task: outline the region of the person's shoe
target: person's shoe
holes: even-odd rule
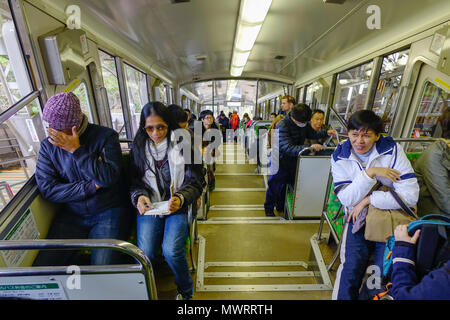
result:
[[[275,215],[273,211],[273,209],[266,209],[265,212],[266,216],[269,217],[275,217]]]
[[[179,293],[175,296],[174,300],[184,300],[181,294]]]

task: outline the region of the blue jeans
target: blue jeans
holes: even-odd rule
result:
[[[91,214],[76,214],[69,211],[58,212],[55,216],[46,239],[113,239],[126,240],[128,235],[130,224],[130,212],[128,208],[122,208],[111,208],[99,213]],[[70,261],[75,253],[71,250],[52,250],[50,251],[41,251],[37,257],[33,265],[38,266],[54,266],[69,265],[77,262]],[[121,263],[119,253],[110,249],[92,249],[91,264],[96,265],[104,265]]]
[[[184,299],[188,299],[192,298],[193,292],[193,282],[190,273],[189,268],[184,249],[189,232],[188,214],[174,214],[166,216],[144,216],[138,215],[137,220],[137,238],[138,246],[149,258],[153,265],[162,245],[162,253],[165,259],[175,276],[175,282],[178,288],[178,292],[181,293]]]
[[[359,291],[372,253],[374,257],[374,263],[378,268],[381,283],[383,255],[386,243],[369,241],[364,238],[364,227],[354,234],[352,233],[353,221],[346,224],[342,237],[340,256],[341,263],[337,272],[333,293],[333,300],[357,300],[359,296]],[[363,290],[371,291],[365,283]],[[373,289],[375,293],[380,289]]]

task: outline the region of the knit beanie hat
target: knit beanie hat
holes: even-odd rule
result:
[[[83,117],[79,99],[71,92],[65,92],[54,95],[50,98],[45,105],[43,113],[43,120],[49,123],[49,127],[56,130],[66,130],[70,129],[74,126],[78,127],[81,124]]]

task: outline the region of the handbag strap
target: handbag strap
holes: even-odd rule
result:
[[[389,188],[389,192],[400,206],[403,211],[410,216],[416,219],[418,219],[418,218],[414,212],[403,200],[394,190],[393,188]],[[398,147],[397,149],[397,144],[395,144],[395,153],[397,156]],[[393,164],[391,168],[393,168],[394,165]],[[395,165],[395,160],[394,163]]]
[[[389,188],[389,191],[396,201],[400,206],[403,211],[410,216],[416,219],[418,219],[418,218],[412,209],[407,206],[407,205],[399,195],[391,188]]]

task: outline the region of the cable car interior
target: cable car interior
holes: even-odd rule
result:
[[[92,123],[114,129],[119,136],[125,162],[128,158],[143,107],[152,101],[178,105],[197,116],[204,110],[211,110],[215,117],[237,111],[241,120],[246,113],[253,122],[236,141],[230,140],[220,145],[215,162],[215,184],[204,188],[196,217],[190,217],[190,232],[185,249],[194,285],[194,300],[330,300],[338,266],[344,211],[334,192],[330,174],[330,156],[298,156],[295,185],[287,187],[284,209],[269,217],[265,216],[264,205],[269,175],[267,156],[267,130],[271,124],[270,115],[279,112],[283,97],[287,96],[324,112],[325,124],[339,134],[325,146],[332,152],[337,144],[346,139],[348,118],[357,110],[372,110],[383,119],[384,132],[402,144],[412,163],[428,145],[442,137],[436,128],[439,117],[450,107],[450,2],[443,0],[260,0],[129,0],[0,0],[0,266],[0,297],[22,296],[34,299],[101,300],[171,300],[177,292],[173,273],[163,260],[153,264],[137,246],[135,224],[137,211],[130,208],[131,225],[127,241],[115,239],[47,239],[49,228],[61,205],[46,200],[40,193],[34,176],[41,143],[48,136],[41,116],[46,102],[57,93],[72,92],[79,98],[82,111]],[[46,250],[74,250],[79,262],[73,266],[33,266],[38,253]],[[99,248],[121,252],[123,263],[115,265],[89,265],[91,251]]]

